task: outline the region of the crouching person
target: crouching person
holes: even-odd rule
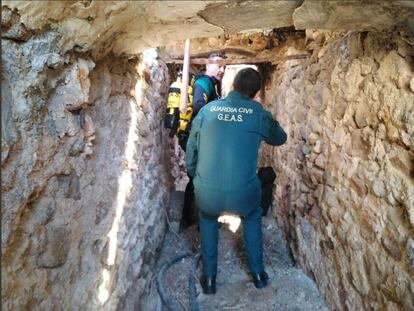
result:
[[[261,184],[256,172],[259,145],[263,141],[271,145],[281,145],[286,142],[287,136],[277,121],[273,119],[271,113],[265,110],[259,102],[253,100],[261,88],[262,79],[260,73],[250,67],[238,72],[234,79],[233,89],[225,99],[217,100],[209,103],[201,109],[193,123],[186,151],[186,164],[189,175],[194,178],[194,185],[196,202],[199,209],[199,218],[201,241],[201,250],[203,269],[201,283],[204,294],[214,294],[216,290],[215,282],[217,271],[218,216],[223,212],[228,212],[239,215],[242,221],[244,241],[248,265],[256,288],[261,288],[267,285],[268,278],[263,265],[263,250],[261,220],[262,211],[260,206],[261,196]]]

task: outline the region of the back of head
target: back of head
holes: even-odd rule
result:
[[[252,68],[244,68],[237,73],[234,79],[233,84],[234,89],[244,95],[250,97],[248,98],[253,98],[256,94],[261,88],[262,80],[260,73]]]

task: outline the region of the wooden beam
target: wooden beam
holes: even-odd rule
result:
[[[269,63],[276,63],[290,60],[301,59],[305,59],[309,57],[309,54],[295,54],[297,55],[279,56],[271,56],[263,58],[255,57],[233,58],[229,58],[223,61],[226,65],[245,64]],[[209,63],[209,60],[206,58],[191,58],[190,63],[197,65],[204,65]],[[183,64],[183,60],[179,58],[167,58],[163,59],[166,63],[179,64]]]
[[[197,58],[208,58],[208,56],[212,53],[227,53],[238,54],[253,57],[257,55],[256,51],[253,50],[249,48],[244,47],[232,46],[228,46],[223,48],[217,49],[215,49],[203,52],[195,53],[192,54],[192,57]],[[179,57],[177,58],[181,58],[183,57]]]
[[[208,56],[212,53],[226,53],[244,55],[244,56],[253,57],[257,55],[257,52],[249,48],[236,46],[226,46],[228,47],[213,49],[209,50],[200,52],[193,52],[191,56],[193,58],[208,58]],[[182,59],[184,55],[178,55],[170,54],[170,57],[174,59]]]

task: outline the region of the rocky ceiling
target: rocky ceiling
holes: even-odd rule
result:
[[[2,1],[2,36],[18,40],[24,31],[32,33],[46,29],[54,30],[63,35],[60,44],[63,50],[77,49],[81,51],[92,51],[95,57],[99,57],[111,51],[117,54],[135,54],[149,47],[155,47],[186,38],[210,37],[247,30],[279,28],[293,25],[297,29],[360,30],[390,30],[397,27],[411,35],[414,31],[414,1],[314,1],[310,0],[266,1],[103,1],[84,0],[80,1]],[[20,18],[20,23],[16,24],[11,23],[12,18]]]

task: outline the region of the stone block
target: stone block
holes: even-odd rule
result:
[[[349,102],[343,98],[343,96],[339,93],[338,93],[335,98],[335,100],[332,109],[332,113],[333,117],[339,120],[343,119],[344,116],[347,108],[348,108]]]
[[[329,166],[327,166],[334,170],[336,171],[335,175],[337,176],[342,174],[341,173],[346,162],[345,154],[341,152],[335,150],[329,159]]]
[[[374,66],[375,66],[374,61],[371,57],[367,57],[365,56],[360,58],[361,62],[360,64],[361,68],[361,75],[364,76],[365,76],[371,73]]]
[[[43,268],[56,268],[62,266],[66,262],[70,249],[70,230],[66,228],[60,227],[55,227],[48,225],[46,231],[46,236],[45,241],[43,247],[43,251],[39,255],[37,261],[37,265]]]
[[[322,184],[318,184],[318,185],[316,189],[313,194],[316,199],[319,201],[317,202],[321,202],[324,194],[324,186]]]
[[[349,67],[345,75],[345,83],[344,96],[345,100],[349,102],[354,100],[359,96],[360,90],[359,88],[364,78],[361,74],[361,69],[360,65],[359,60],[354,60]]]
[[[369,141],[365,136],[363,132],[363,130],[354,130],[351,134],[352,148],[350,151],[351,155],[357,156],[365,160],[367,160],[370,153],[371,147],[371,145]]]
[[[372,123],[372,121],[375,117],[375,116],[369,109],[366,105],[358,105],[355,110],[355,122],[358,128],[363,128],[366,126],[367,126]]]
[[[314,163],[316,159],[318,156],[318,154],[313,152],[311,153],[307,156],[306,157],[308,161]]]
[[[83,124],[84,134],[85,140],[87,140],[95,134],[95,127],[91,117],[87,114],[85,114],[84,119],[84,126]]]
[[[313,205],[315,203],[315,199],[313,195],[309,193],[307,195],[307,202],[309,205]]]
[[[319,154],[320,152],[321,154],[322,148],[322,140],[318,139],[320,140],[317,140],[315,145],[312,150],[314,152]]]
[[[373,151],[375,159],[380,162],[385,161],[386,155],[385,147],[384,146],[381,141],[378,140],[380,139],[376,139],[376,143],[374,145],[374,149]]]
[[[390,142],[393,142],[398,143],[400,140],[400,136],[399,131],[395,126],[390,123],[387,123],[386,126],[386,131],[387,137]]]
[[[351,183],[350,185],[353,190],[356,191],[359,196],[362,197],[367,193],[367,187],[365,182],[357,175],[353,175],[351,178]]]
[[[384,197],[386,193],[385,192],[385,185],[383,181],[378,179],[376,179],[373,184],[372,187],[373,192],[374,192],[377,197]]]
[[[367,277],[367,273],[365,269],[365,265],[363,255],[360,250],[355,250],[350,253],[350,269],[352,277],[352,283],[360,295],[365,296],[369,293],[370,289],[370,285]],[[350,237],[357,239],[359,237]]]
[[[309,216],[318,222],[319,222],[322,216],[321,210],[319,206],[316,204],[314,204],[311,209],[309,213]]]
[[[381,240],[383,246],[389,255],[390,254],[396,261],[400,261],[401,259],[401,252],[399,247],[398,242],[389,238],[383,237]]]
[[[87,60],[79,58],[77,62],[73,65],[69,73],[65,78],[65,84],[61,87],[60,91],[62,95],[62,101],[64,105],[67,110],[72,111],[78,110],[89,101],[90,84],[89,73],[95,66],[95,63],[90,60]]]
[[[313,167],[310,172],[310,177],[314,184],[322,184],[324,181],[324,171],[318,168],[314,167]]]
[[[335,187],[335,183],[334,176],[333,176],[331,171],[326,169],[325,169],[324,173],[324,177],[323,179],[326,185],[331,187],[333,188]]]
[[[308,72],[308,80],[312,83],[310,84],[315,84],[319,75],[321,71],[321,69],[319,65],[317,64],[312,64]]]
[[[66,175],[58,175],[59,187],[62,191],[65,197],[68,198],[73,198],[71,199],[77,200],[81,199],[81,195],[79,183],[79,178],[73,170],[70,174]]]
[[[323,169],[325,168],[325,158],[323,154],[319,154],[315,161],[315,165],[320,168]]]
[[[313,132],[309,134],[307,138],[307,142],[311,145],[314,145],[319,138],[319,135],[316,133]]]
[[[365,259],[366,261],[366,266],[368,274],[368,278],[372,288],[378,288],[379,285],[383,283],[382,274],[384,270],[384,266],[383,265],[384,261],[388,263],[388,258],[383,250],[381,250],[380,257],[378,251],[378,242],[374,243],[371,243],[367,248]],[[374,296],[378,297],[378,293]]]
[[[344,210],[336,203],[334,203],[330,202],[328,205],[329,207],[327,211],[328,214],[331,221],[335,224],[337,224],[341,221],[344,214]],[[330,204],[334,204],[333,206],[329,205]]]

